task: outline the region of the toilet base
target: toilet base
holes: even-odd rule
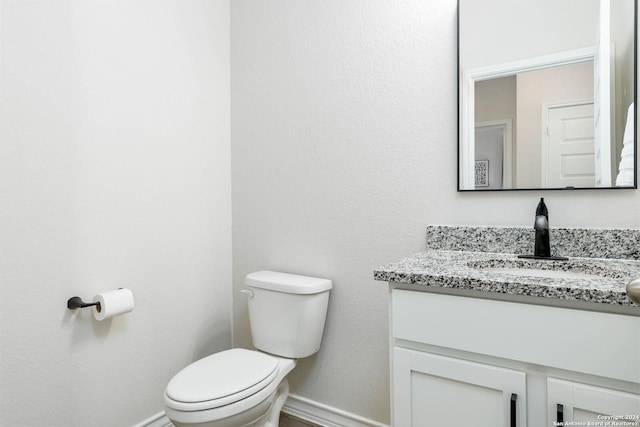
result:
[[[276,399],[268,413],[265,416],[265,425],[258,425],[255,427],[278,427],[279,423],[280,413],[285,402],[288,397],[289,391],[289,385],[287,380],[285,377],[280,384],[276,392]]]

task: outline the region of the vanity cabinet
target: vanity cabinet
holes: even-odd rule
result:
[[[588,423],[620,420],[634,421],[633,416],[640,416],[640,317],[634,316],[449,295],[394,288],[392,283],[391,300],[392,423],[394,427],[462,426],[496,427],[555,426],[559,420]]]

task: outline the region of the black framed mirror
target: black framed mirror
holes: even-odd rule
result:
[[[565,189],[637,189],[637,124],[635,106],[637,95],[637,0],[458,0],[458,92],[459,98],[458,191]]]

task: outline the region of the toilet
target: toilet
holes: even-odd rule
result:
[[[271,271],[259,271],[247,275],[245,282],[248,288],[240,291],[248,296],[249,319],[253,344],[257,350],[236,348],[219,352],[199,360],[184,368],[171,379],[164,392],[165,413],[176,427],[277,427],[281,409],[288,395],[289,387],[286,376],[296,365],[296,359],[310,356],[319,350],[325,323],[329,295],[332,285],[331,280]]]

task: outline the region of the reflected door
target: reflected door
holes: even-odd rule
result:
[[[546,144],[543,144],[543,167],[542,174],[544,187],[558,188],[575,187],[595,187],[594,116],[594,107],[592,102],[587,104],[573,105],[549,108],[547,112],[547,133]]]

